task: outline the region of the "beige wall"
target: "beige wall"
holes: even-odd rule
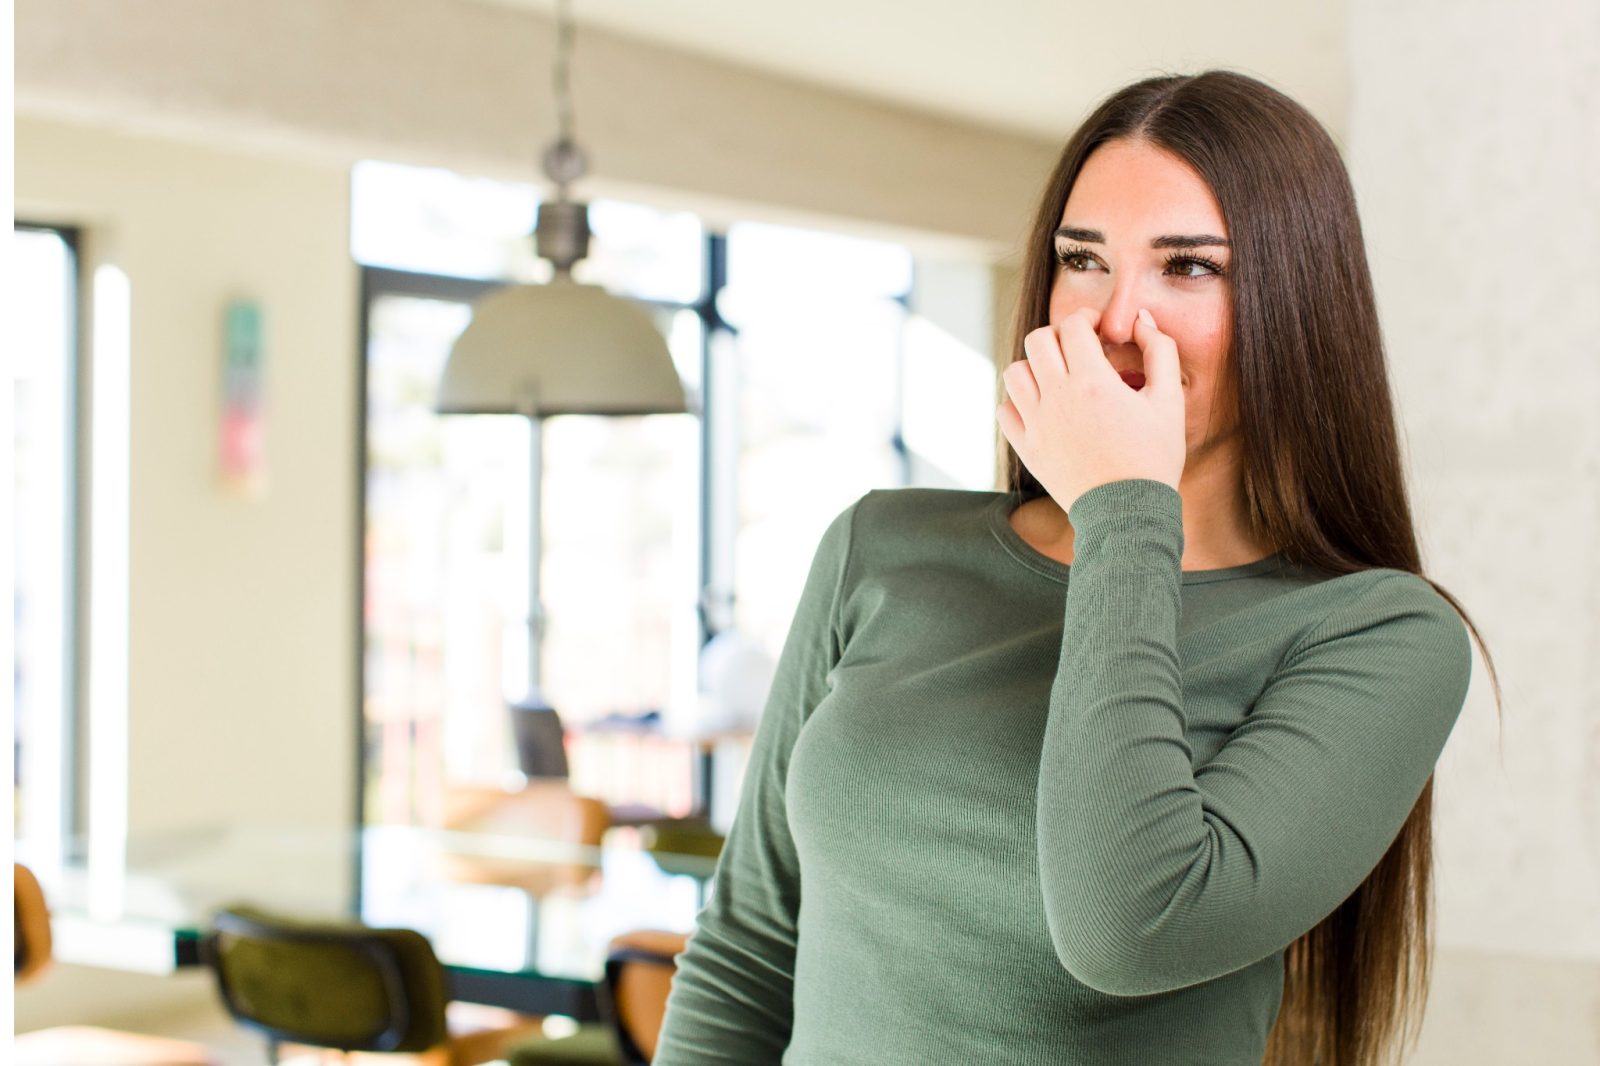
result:
[[[16,7],[16,88],[18,108],[33,114],[89,115],[180,135],[349,162],[364,157],[450,167],[462,172],[525,181],[536,179],[537,159],[556,132],[549,72],[555,34],[550,19],[527,9],[454,0],[275,0],[155,0],[134,6],[115,0],[31,0]],[[714,223],[735,217],[798,222],[845,220],[864,235],[916,240],[922,251],[959,254],[1004,248],[1018,238],[1057,147],[1045,141],[862,98],[585,27],[571,67],[578,139],[594,161],[582,192],[692,209]]]
[[[135,832],[244,820],[332,826],[347,822],[354,803],[356,420],[356,271],[348,256],[348,177],[343,169],[294,164],[23,118],[16,123],[16,213],[23,218],[85,225],[87,265],[114,264],[128,274],[132,296],[132,333],[129,678],[129,827]],[[264,313],[268,486],[259,499],[224,491],[217,473],[224,306],[237,296],[258,301]]]
[[[85,227],[86,274],[107,263],[126,272],[132,291],[127,825],[133,834],[219,825],[344,827],[354,805],[356,631],[355,599],[357,274],[348,254],[348,174],[341,168],[306,165],[23,118],[16,122],[16,216]],[[238,296],[258,301],[264,313],[267,488],[258,499],[224,491],[217,470],[224,305]],[[22,1028],[91,1013],[104,1016],[206,994],[203,982],[130,977],[64,968],[17,996],[17,1019]]]
[[[1600,342],[1600,306],[1592,267],[1600,238],[1600,7],[1551,1],[1515,7],[1484,0],[1351,0],[1350,158],[1371,256],[1414,482],[1416,509],[1428,571],[1465,602],[1495,659],[1504,691],[1503,736],[1481,658],[1463,714],[1436,772],[1439,975],[1419,1065],[1600,1063],[1600,629]]]

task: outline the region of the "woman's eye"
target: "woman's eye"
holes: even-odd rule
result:
[[[1057,263],[1074,271],[1092,270],[1096,262],[1088,252],[1059,248],[1054,251]]]
[[[1167,271],[1181,277],[1195,278],[1213,275],[1220,275],[1224,273],[1221,264],[1203,257],[1187,256],[1174,256],[1167,261]]]

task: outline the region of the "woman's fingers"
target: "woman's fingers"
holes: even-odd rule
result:
[[[1041,393],[1031,362],[1026,359],[1013,361],[1005,370],[1002,375],[1007,394],[1015,405],[1019,415],[1025,411],[1031,411],[1040,403]]]
[[[1133,337],[1142,350],[1148,386],[1154,391],[1165,392],[1181,388],[1180,362],[1174,339],[1160,331],[1148,309],[1141,308],[1135,320]]]
[[[1098,367],[1109,368],[1097,330],[1100,314],[1098,310],[1088,307],[1081,307],[1065,316],[1055,329],[1058,334],[1056,339],[1057,349],[1061,354],[1063,365],[1068,373],[1088,372],[1092,369],[1086,360],[1098,360]]]
[[[1023,438],[1025,430],[1022,420],[1018,411],[1012,400],[1008,399],[1000,404],[996,413],[997,421],[1006,439],[1015,448]]]
[[[1041,393],[1062,383],[1065,379],[1068,369],[1055,328],[1047,325],[1030,331],[1024,338],[1023,345],[1025,355]]]

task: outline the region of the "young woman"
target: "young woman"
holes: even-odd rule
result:
[[[1365,253],[1348,178],[1330,137],[1304,108],[1262,83],[1228,71],[1143,80],[1107,98],[1072,137],[1048,183],[1031,236],[999,427],[1009,446],[1009,491],[876,490],[855,501],[824,533],[779,664],[713,894],[680,961],[655,1062],[662,1066],[1015,1064],[1125,1066],[1376,1066],[1419,1018],[1426,991],[1432,770],[1465,699],[1472,661],[1464,611],[1420,572]]]

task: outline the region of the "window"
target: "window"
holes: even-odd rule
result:
[[[938,440],[950,455],[950,424],[979,425],[973,470],[992,471],[993,375],[986,357],[969,352],[936,364],[912,359],[927,348],[908,305],[914,282],[911,254],[892,244],[769,225],[737,224],[725,237],[704,232],[694,215],[603,200],[590,205],[594,241],[576,276],[654,307],[691,402],[701,415],[618,418],[563,416],[544,420],[539,562],[543,607],[542,688],[568,727],[573,787],[606,800],[684,815],[696,802],[694,748],[665,734],[600,731],[602,720],[659,710],[670,719],[696,705],[699,649],[710,634],[736,626],[777,657],[821,529],[850,501],[874,486],[962,483],[940,456],[906,447],[907,381],[922,381],[919,396],[940,404],[981,377],[967,407],[944,412]],[[448,786],[506,781],[517,768],[507,703],[525,691],[530,439],[527,421],[515,416],[435,416],[432,397],[450,345],[470,319],[470,304],[504,281],[542,281],[549,267],[531,256],[535,190],[381,163],[362,163],[353,173],[352,248],[367,276],[365,571],[364,620],[367,820],[437,823]]]
[[[728,237],[728,283],[719,300],[735,329],[737,432],[735,496],[738,516],[732,555],[733,625],[778,656],[816,545],[831,518],[871,487],[904,485],[910,481],[901,428],[900,380],[902,347],[912,275],[912,257],[900,246],[784,227],[744,224],[731,227]]]
[[[368,776],[365,809],[373,822],[437,824],[447,786],[503,782],[517,766],[507,703],[525,691],[530,439],[528,421],[516,416],[437,416],[431,406],[450,345],[469,320],[471,296],[439,278],[369,270],[367,373],[364,641]],[[546,620],[542,688],[571,728],[617,712],[659,707],[666,701],[685,636],[693,669],[698,441],[689,415],[622,419],[564,415],[543,422],[541,588]],[[679,772],[647,779],[584,758],[572,752],[574,786],[602,798],[688,809],[690,757],[678,750]],[[669,333],[672,348],[690,358],[699,350],[698,319],[679,310]]]
[[[77,653],[73,635],[77,580],[75,466],[77,459],[77,258],[75,231],[19,224],[14,231],[12,348],[7,364],[11,378],[14,462],[13,476],[14,674],[16,803],[14,833],[36,862],[48,863],[60,853],[73,824],[74,751]]]

